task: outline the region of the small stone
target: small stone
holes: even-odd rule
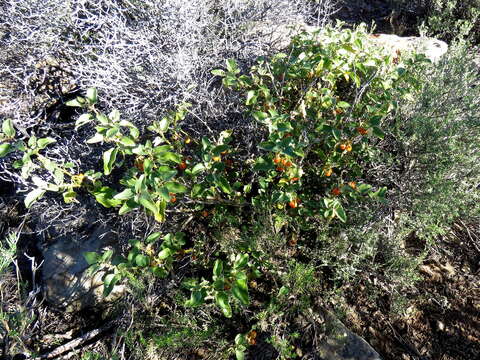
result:
[[[446,330],[445,329],[445,327],[444,323],[438,320],[437,320],[436,324],[437,330],[442,331]]]

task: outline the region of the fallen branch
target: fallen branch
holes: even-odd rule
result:
[[[97,329],[90,331],[85,334],[58,347],[49,353],[39,356],[41,357],[32,358],[32,360],[52,359],[67,352],[69,352],[73,350],[77,347],[94,338],[114,326],[114,321],[113,321]]]

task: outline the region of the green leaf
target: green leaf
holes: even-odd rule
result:
[[[334,215],[340,219],[341,221],[345,223],[347,219],[346,214],[342,206],[340,205],[334,208]]]
[[[222,312],[225,317],[230,318],[232,315],[232,309],[229,303],[227,294],[225,292],[221,291],[222,292],[218,292],[215,294],[215,298],[216,304],[221,308]]]
[[[159,239],[161,237],[161,233],[159,232],[155,232],[151,234],[145,239],[146,244],[147,243],[152,243]]]
[[[264,112],[256,111],[257,112],[253,112],[252,115],[257,121],[263,124],[269,117],[269,115],[268,114]]]
[[[24,201],[26,208],[30,208],[30,207],[33,203],[39,199],[45,194],[46,190],[38,188],[37,188],[28,193]]]
[[[380,128],[376,127],[372,127],[372,131],[374,135],[381,139],[383,139],[385,135],[384,133]]]
[[[165,186],[158,189],[158,193],[162,199],[168,202],[171,200],[170,193],[168,189]]]
[[[274,169],[274,166],[271,161],[266,161],[266,160],[262,158],[258,158],[255,163],[253,170],[256,171],[268,171]]]
[[[149,265],[150,261],[149,257],[145,255],[141,254],[139,254],[135,256],[135,264],[140,267],[146,267]]]
[[[104,287],[103,296],[106,297],[110,294],[117,282],[118,283],[121,279],[121,278],[119,274],[107,274],[104,279]]]
[[[161,246],[163,248],[168,248],[175,251],[180,249],[186,244],[185,235],[183,232],[178,232],[174,234],[171,233],[167,234],[164,238],[164,240]]]
[[[232,287],[232,295],[236,298],[244,305],[248,305],[249,303],[249,297],[247,288],[246,284],[246,280],[236,280]]]
[[[92,265],[98,262],[101,257],[98,253],[94,252],[84,252],[83,255],[88,265]]]
[[[139,203],[144,207],[153,213],[154,216],[156,221],[161,222],[165,221],[165,215],[166,201],[160,201],[157,206],[151,199],[149,194],[147,193],[142,193],[142,194],[139,199]]]
[[[201,196],[202,192],[206,189],[200,184],[195,184],[192,188],[191,193],[191,197],[194,198]]]
[[[82,126],[94,120],[94,118],[92,114],[86,113],[87,114],[82,114],[77,120],[75,123],[75,130],[76,130]]]
[[[169,118],[165,117],[164,118],[163,117],[159,123],[159,128],[161,132],[165,132],[167,131],[170,124]]]
[[[157,175],[164,181],[168,181],[175,177],[177,175],[178,171],[167,166],[160,166],[157,171]]]
[[[350,107],[351,105],[348,103],[344,101],[341,101],[337,103],[337,107],[345,109],[346,108]]]
[[[331,130],[333,136],[336,140],[340,140],[341,136],[341,131],[337,129],[333,128]]]
[[[38,149],[43,149],[50,144],[55,143],[56,141],[56,140],[50,137],[46,138],[44,138],[38,139],[37,144]]]
[[[240,72],[236,63],[234,59],[227,59],[226,62],[228,72],[232,72],[236,74]]]
[[[116,109],[115,109],[111,111],[108,116],[109,119],[114,122],[118,122],[120,119],[120,112]]]
[[[192,291],[190,299],[186,301],[185,306],[192,307],[196,307],[204,303],[206,294],[204,289],[198,289],[200,290],[196,290]]]
[[[63,195],[64,202],[67,204],[74,202],[76,198],[76,192],[72,191],[66,191],[68,192],[64,192]]]
[[[169,248],[164,248],[157,255],[159,259],[164,260],[172,256],[173,255],[173,251]]]
[[[156,155],[157,160],[164,163],[169,162],[173,162],[179,164],[182,162],[182,156],[178,154],[171,152],[163,152],[163,153]]]
[[[151,268],[152,273],[156,276],[163,279],[164,277],[165,279],[168,275],[168,272],[163,268],[161,267],[155,266]]]
[[[177,182],[169,182],[165,183],[165,187],[169,190],[168,191],[176,194],[179,193],[184,193],[187,191],[187,187],[184,185]]]
[[[168,145],[160,145],[162,146],[158,146],[154,147],[153,152],[156,155],[160,155],[164,153],[172,150],[173,148],[172,146]]]
[[[102,142],[104,139],[103,135],[98,133],[96,133],[96,134],[85,142],[88,144],[92,144]]]
[[[2,126],[2,130],[6,137],[9,138],[13,138],[15,135],[15,130],[13,126],[13,123],[11,119],[7,119],[3,121]]]
[[[6,156],[12,150],[12,146],[10,144],[4,143],[5,144],[0,144],[0,158]]]
[[[202,150],[204,151],[211,147],[211,143],[207,137],[202,137],[202,141],[201,139],[202,145]]]
[[[249,255],[247,254],[240,254],[238,255],[237,255],[236,259],[233,265],[234,269],[240,269],[244,268],[247,264],[249,259]]]
[[[145,189],[144,183],[145,179],[145,175],[143,173],[137,180],[136,178],[135,185],[135,191],[137,194],[141,192]]]
[[[101,256],[101,262],[105,263],[106,262],[110,261],[110,258],[111,260],[113,254],[113,250],[108,250],[104,252]]]
[[[225,177],[223,176],[219,176],[216,183],[224,193],[229,194],[233,193],[232,192],[232,189],[229,183]]]
[[[121,129],[117,126],[111,128],[106,131],[105,136],[107,139],[110,138],[114,137],[120,130]]]
[[[217,259],[214,264],[213,273],[214,276],[217,277],[221,276],[223,272],[223,261],[219,259]]]
[[[139,139],[137,138],[141,135],[140,134],[139,130],[135,127],[131,127],[130,130],[130,134],[133,139]]]
[[[235,352],[236,360],[245,360],[245,350],[241,349],[235,349]]]
[[[86,102],[84,98],[80,97],[76,97],[76,99],[70,100],[65,103],[67,106],[76,107],[84,107],[86,104]]]
[[[247,94],[246,103],[244,104],[249,105],[251,105],[256,103],[257,101],[256,92],[253,90],[249,90]]]
[[[123,201],[128,200],[134,197],[135,194],[134,193],[129,187],[121,192],[115,195],[113,198],[117,200],[121,200]]]
[[[104,174],[108,176],[111,172],[113,168],[116,158],[118,152],[118,148],[112,148],[103,153],[103,160]]]
[[[228,150],[229,146],[224,144],[216,146],[211,150],[211,151],[213,155],[217,156],[221,154],[223,152],[227,150]]]
[[[103,205],[103,206],[108,208],[112,207],[116,207],[122,203],[122,201],[113,198],[114,194],[114,193],[113,189],[112,189],[107,186],[104,186],[99,189],[91,193],[95,196],[96,201]]]
[[[133,210],[137,207],[137,204],[134,202],[130,200],[123,203],[123,204],[119,210],[119,215],[122,215],[127,213]]]
[[[154,214],[154,215],[158,213],[158,208],[152,200],[151,200],[149,195],[142,194],[139,199],[139,203]]]
[[[88,88],[86,92],[86,98],[91,105],[96,104],[98,100],[97,88]]]
[[[28,140],[28,146],[31,148],[35,148],[36,146],[37,140],[36,136],[31,136]]]
[[[102,113],[98,113],[96,116],[97,121],[102,125],[107,125],[111,122],[110,121],[106,115]]]
[[[218,69],[216,69],[211,71],[211,73],[214,75],[224,77],[226,74],[224,70]]]
[[[131,137],[127,136],[122,136],[124,137],[120,138],[120,143],[125,146],[128,147],[132,147],[136,146],[136,144],[134,140]]]
[[[202,163],[198,163],[192,168],[191,172],[193,176],[195,176],[205,171],[205,167]]]

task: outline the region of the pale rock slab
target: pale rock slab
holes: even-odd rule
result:
[[[114,239],[111,232],[107,228],[99,227],[88,239],[84,240],[67,237],[62,237],[54,244],[45,249],[43,253],[44,260],[42,276],[43,290],[45,298],[51,305],[66,309],[69,312],[77,311],[89,306],[94,306],[101,303],[113,301],[121,296],[125,292],[125,287],[121,285],[115,287],[112,292],[107,298],[103,298],[103,283],[102,279],[105,274],[105,271],[100,271],[93,275],[91,275],[86,271],[89,267],[82,253],[89,252],[101,252],[105,249],[111,247],[114,243]]]

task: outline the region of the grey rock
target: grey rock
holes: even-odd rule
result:
[[[106,271],[100,271],[93,275],[86,271],[89,266],[84,258],[83,253],[88,252],[99,252],[112,247],[115,239],[109,230],[103,227],[98,227],[88,239],[84,240],[73,237],[62,236],[52,245],[43,250],[44,261],[42,275],[42,281],[44,296],[47,301],[54,306],[64,308],[70,312],[77,311],[89,306],[99,305],[100,303],[112,301],[121,296],[126,289],[122,286],[116,286],[112,292],[107,298],[103,298],[103,284],[102,279]]]
[[[317,354],[321,360],[382,360],[379,354],[362,338],[355,334],[345,327],[345,325],[332,314],[326,310],[324,310],[324,314],[322,314],[326,324],[327,331],[325,335],[324,341],[317,345]]]

